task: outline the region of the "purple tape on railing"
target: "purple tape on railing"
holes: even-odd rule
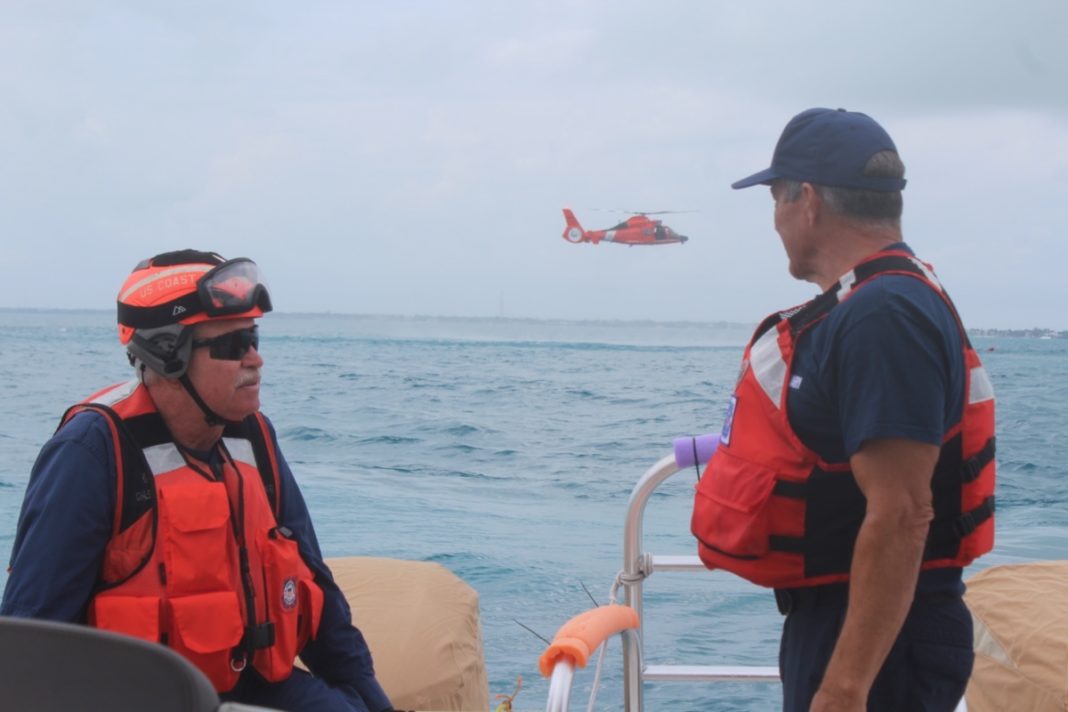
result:
[[[702,465],[708,462],[718,445],[720,438],[720,434],[707,434],[705,435],[676,438],[673,442],[673,446],[676,465],[680,470],[697,464]]]

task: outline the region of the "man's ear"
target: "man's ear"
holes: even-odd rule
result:
[[[819,194],[811,183],[805,182],[801,186],[801,193],[799,198],[806,223],[809,227],[815,226],[818,222],[822,213],[822,200]]]

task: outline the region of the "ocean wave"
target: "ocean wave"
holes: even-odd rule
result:
[[[376,445],[380,444],[387,445],[416,445],[422,443],[422,439],[408,436],[390,435],[379,435],[362,438],[356,441],[357,445]]]
[[[492,475],[486,473],[467,470],[445,469],[438,470],[423,470],[428,476],[444,478],[455,478],[464,480],[503,481],[511,479],[507,476]]]
[[[494,582],[517,576],[522,572],[508,561],[483,554],[463,551],[464,552],[441,552],[427,556],[424,560],[440,564],[454,573],[471,585]]]
[[[332,442],[337,440],[337,435],[320,428],[309,426],[296,426],[285,429],[279,433],[280,440],[311,441],[315,441]]]

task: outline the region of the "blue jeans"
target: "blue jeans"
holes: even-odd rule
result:
[[[927,598],[918,598],[911,608],[900,633],[872,686],[867,707],[868,712],[952,712],[964,693],[974,662],[971,615],[960,597]],[[780,648],[780,672],[783,682],[784,712],[807,712],[820,683],[844,620],[846,604],[842,601],[828,605],[803,606],[787,613]]]
[[[275,683],[268,683],[250,667],[242,676],[234,689],[220,696],[222,700],[266,707],[292,712],[369,712],[357,690],[345,687],[331,687],[320,678],[316,678],[303,670],[295,668],[288,679]]]

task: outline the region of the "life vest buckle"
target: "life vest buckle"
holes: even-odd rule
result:
[[[274,623],[269,620],[259,625],[246,628],[244,641],[249,649],[256,650],[271,647],[275,642],[275,628]]]

